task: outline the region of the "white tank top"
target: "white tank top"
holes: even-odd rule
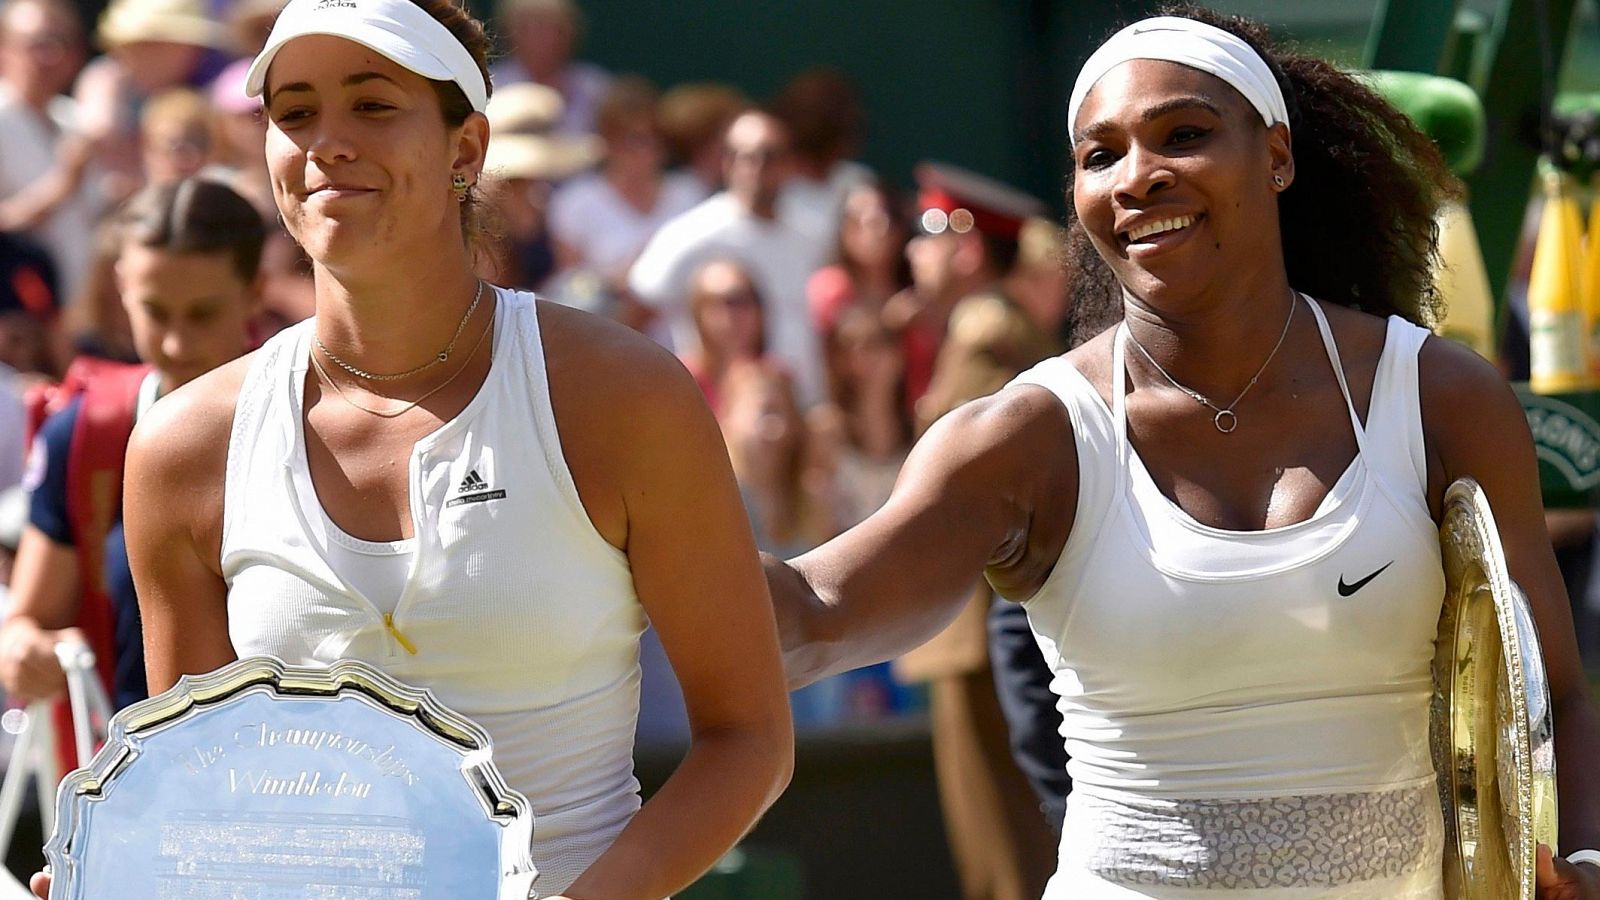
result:
[[[1311,518],[1297,524],[1248,532],[1220,530],[1194,520],[1161,492],[1128,442],[1125,407],[1125,324],[1114,340],[1112,408],[1064,357],[1045,361],[1017,379],[1055,392],[1071,416],[1079,460],[1079,498],[1073,530],[1049,578],[1024,606],[1053,672],[1073,783],[1058,872],[1047,898],[1091,896],[1212,897],[1232,889],[1252,898],[1346,897],[1401,898],[1438,896],[1440,821],[1428,742],[1430,666],[1444,587],[1437,536],[1424,492],[1427,481],[1416,360],[1427,331],[1391,317],[1364,427],[1355,413],[1330,330],[1318,305],[1308,299],[1349,412],[1359,452]]]
[[[416,443],[409,466],[413,543],[409,575],[394,599],[365,597],[335,566],[334,531],[313,490],[305,457],[303,396],[313,320],[274,336],[255,356],[240,391],[228,453],[222,547],[230,637],[238,655],[269,654],[292,664],[319,665],[350,657],[373,663],[404,682],[430,688],[443,703],[481,724],[493,738],[493,757],[509,784],[526,795],[536,815],[532,849],[541,897],[563,891],[612,841],[640,806],[631,753],[638,709],[638,641],[645,623],[625,556],[595,532],[562,455],[549,395],[537,311],[532,295],[498,290],[492,366],[479,392],[459,415]]]

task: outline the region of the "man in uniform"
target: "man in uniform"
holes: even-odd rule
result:
[[[1036,199],[981,176],[945,165],[924,165],[918,168],[921,244],[911,249],[913,265],[926,269],[943,260],[970,290],[951,310],[928,387],[916,406],[919,430],[963,402],[995,392],[1023,370],[1063,349],[1057,335],[1066,311],[1066,292],[1057,250],[1061,246],[1060,229],[1037,217],[1044,207]],[[901,678],[929,681],[935,763],[948,838],[965,900],[1020,900],[1039,896],[1055,864],[1055,848],[1039,803],[1012,757],[989,654],[986,620],[993,594],[981,583],[968,606],[946,631],[896,663]],[[938,281],[923,270],[922,281]]]

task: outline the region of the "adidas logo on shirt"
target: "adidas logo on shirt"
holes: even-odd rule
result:
[[[504,498],[507,492],[503,490],[491,490],[488,482],[480,476],[476,469],[471,469],[458,486],[455,497],[445,503],[446,508],[472,503],[485,502]]]

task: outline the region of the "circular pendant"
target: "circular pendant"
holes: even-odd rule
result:
[[[441,351],[437,356],[437,363],[444,363],[448,361],[449,355],[449,351]]]
[[[1225,409],[1217,412],[1214,418],[1214,424],[1218,431],[1225,434],[1233,432],[1237,426],[1237,417],[1231,410]]]

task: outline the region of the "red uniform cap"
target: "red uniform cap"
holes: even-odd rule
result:
[[[914,174],[919,186],[919,224],[924,233],[935,234],[948,230],[963,233],[974,229],[995,237],[1016,240],[1026,219],[1044,214],[1045,206],[1035,198],[1009,186],[979,174],[946,163],[924,162],[916,167]]]

